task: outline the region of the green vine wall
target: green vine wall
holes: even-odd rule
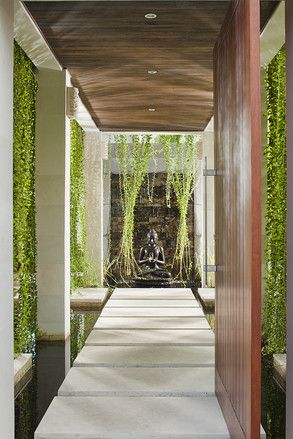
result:
[[[151,156],[153,155],[152,138],[150,135],[132,135],[129,140],[126,135],[116,135],[115,140],[117,148],[117,159],[119,171],[119,182],[123,215],[123,226],[120,249],[119,253],[116,259],[112,261],[108,271],[115,269],[119,271],[122,279],[136,273],[138,269],[134,254],[133,240],[134,234],[134,210],[141,187],[148,171],[148,166]]]
[[[176,198],[176,202],[179,212],[179,224],[177,233],[176,248],[173,262],[173,266],[177,267],[179,280],[189,279],[192,272],[194,255],[191,254],[191,245],[189,237],[187,221],[188,209],[188,205],[194,191],[196,182],[196,173],[198,166],[197,153],[199,136],[193,135],[188,135],[184,136],[178,135],[161,135],[160,140],[162,146],[167,169],[166,202],[170,206],[170,193],[173,189]]]
[[[266,78],[267,129],[267,142],[264,152],[267,184],[266,186],[265,215],[265,290],[263,324],[264,350],[268,353],[283,353],[286,349],[286,213],[286,200],[287,194],[286,175],[286,68],[285,49],[283,47],[267,67]]]
[[[106,269],[107,277],[115,281],[118,275],[122,281],[126,281],[129,277],[137,274],[140,269],[137,265],[134,250],[134,238],[137,234],[135,219],[135,214],[142,188],[146,188],[148,201],[152,205],[154,197],[154,191],[156,184],[157,157],[162,154],[166,164],[166,206],[171,208],[171,193],[174,197],[173,201],[179,212],[174,215],[179,218],[175,251],[173,257],[172,267],[178,279],[183,281],[191,279],[197,268],[194,263],[193,247],[190,238],[187,218],[189,205],[196,183],[196,173],[198,165],[197,156],[198,144],[201,138],[196,135],[162,135],[154,138],[150,135],[134,135],[129,137],[125,135],[116,135],[115,138],[122,212],[122,221],[123,225],[118,255],[116,249],[111,253],[115,256]],[[155,169],[153,173],[148,172],[151,163]],[[120,226],[118,223],[115,227],[116,233]],[[151,219],[145,218],[146,223]]]
[[[32,350],[34,343],[37,326],[37,298],[36,275],[36,235],[35,212],[35,130],[37,81],[35,75],[35,66],[16,42],[14,48],[14,119],[13,172],[14,178],[13,182],[14,226],[13,233],[14,255],[14,274],[19,286],[19,299],[16,303],[14,319],[15,323],[15,351],[19,352]]]
[[[70,187],[70,250],[71,254],[70,258],[71,266],[71,288],[73,289],[77,287],[84,286],[85,278],[87,269],[85,256],[86,238],[85,211],[85,187],[84,164],[84,133],[82,129],[76,121],[72,120],[70,124],[70,139],[71,143],[70,150],[70,176],[71,180]]]

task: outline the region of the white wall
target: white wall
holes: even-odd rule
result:
[[[38,84],[36,128],[36,218],[37,240],[37,275],[38,297],[38,324],[44,338],[64,340],[70,333],[70,127],[69,120],[66,116],[66,87],[69,83],[68,74],[64,71],[41,69],[37,73]]]
[[[12,238],[13,216],[12,218],[13,182],[12,157],[13,129],[13,2],[9,0],[0,0],[0,51],[1,57],[0,80],[0,201],[1,208],[0,213],[0,283],[1,287],[0,296],[0,338],[1,342],[0,355],[0,438],[10,439],[14,438],[14,383],[13,360],[13,272]]]

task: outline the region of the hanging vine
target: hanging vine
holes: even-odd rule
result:
[[[287,195],[286,174],[287,165],[286,138],[286,67],[285,50],[283,47],[267,67],[266,78],[267,129],[267,143],[264,150],[266,178],[267,182],[266,188],[265,217],[265,290],[263,324],[264,350],[268,353],[280,353],[285,351],[286,347],[286,267],[287,263],[286,256],[286,217],[287,213],[286,204]]]
[[[71,180],[70,185],[70,245],[71,281],[71,288],[73,289],[80,286],[83,286],[87,266],[85,258],[86,237],[85,214],[85,188],[84,165],[84,134],[82,129],[76,121],[72,120],[70,123],[70,176]]]
[[[18,299],[15,305],[14,321],[15,329],[14,334],[15,352],[31,351],[33,349],[37,327],[37,298],[36,275],[36,235],[35,212],[35,134],[36,100],[37,84],[35,76],[35,67],[31,61],[17,43],[14,43],[14,109],[13,172],[13,204],[14,210],[13,223],[14,275],[19,284]]]
[[[133,243],[134,229],[134,210],[137,198],[140,192],[141,187],[148,171],[148,166],[152,151],[152,137],[149,135],[134,135],[130,137],[130,143],[127,135],[116,135],[115,140],[117,151],[117,159],[119,171],[119,180],[123,217],[123,228],[120,248],[118,256],[111,264],[115,269],[118,268],[121,278],[135,274],[137,271],[137,264],[134,255]]]
[[[187,218],[189,201],[194,191],[196,181],[197,159],[197,147],[199,136],[191,135],[182,136],[178,135],[164,135],[159,137],[162,145],[167,169],[166,194],[166,202],[170,207],[171,189],[175,192],[177,206],[179,210],[179,223],[177,235],[176,249],[173,262],[173,266],[178,269],[178,278],[182,280],[189,277],[193,266],[193,255],[191,255],[191,248],[188,231]]]

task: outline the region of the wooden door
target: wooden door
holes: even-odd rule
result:
[[[260,60],[259,43],[260,35],[259,0],[233,0],[229,12],[216,45],[214,54],[215,68],[215,152],[216,168],[219,174],[215,179],[216,215],[216,261],[219,266],[219,270],[216,275],[216,392],[230,431],[231,438],[244,439],[258,439],[260,435],[261,310],[261,119],[260,92]]]

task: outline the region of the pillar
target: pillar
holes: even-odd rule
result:
[[[93,131],[86,131],[84,140],[85,154],[85,174],[86,196],[86,259],[89,264],[89,279],[91,283],[99,286],[103,286],[103,271],[104,267],[103,246],[103,147],[100,133]]]
[[[69,120],[66,116],[66,87],[69,83],[69,78],[66,71],[39,69],[38,74],[38,85],[36,129],[36,214],[37,236],[37,275],[38,297],[38,323],[42,339],[65,340],[70,333],[70,127]]]
[[[293,259],[293,127],[292,123],[293,113],[293,87],[291,78],[293,77],[293,1],[286,1],[286,40],[287,62],[287,207],[288,211],[287,216],[287,362],[286,393],[287,412],[286,421],[286,437],[289,438],[293,437],[293,419],[291,415],[293,412],[293,321],[292,317],[293,313],[293,273],[292,269]]]
[[[1,341],[0,358],[0,415],[1,437],[9,439],[14,437],[14,383],[13,360],[13,254],[12,246],[13,234],[13,171],[12,164],[13,142],[13,2],[9,0],[1,0],[0,5],[0,48],[1,58],[0,81],[0,93],[1,97],[0,108],[0,203],[1,207],[0,214],[0,283],[1,287],[0,300],[0,337]]]

